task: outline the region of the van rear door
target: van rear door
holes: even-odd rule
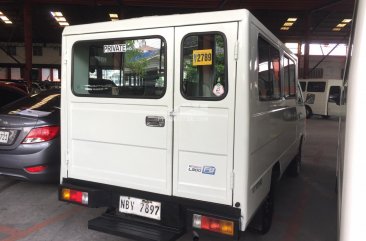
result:
[[[235,48],[237,41],[238,22],[178,27],[175,32],[175,52],[176,56],[175,69],[174,108],[174,159],[173,194],[176,196],[232,205],[233,151],[234,111],[236,72]]]
[[[68,177],[77,179],[168,195],[172,195],[172,122],[168,117],[173,108],[173,56],[174,32],[172,27],[146,30],[120,31],[105,33],[77,35],[67,37],[67,52],[71,54],[71,65],[67,71],[69,79],[67,89],[69,99],[67,109],[68,117],[67,149]]]

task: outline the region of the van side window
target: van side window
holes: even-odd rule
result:
[[[285,98],[295,98],[296,96],[296,74],[295,65],[294,61],[285,56],[284,57],[284,61],[283,65],[284,69],[284,94]]]
[[[186,99],[197,100],[221,100],[227,95],[228,87],[226,61],[226,40],[223,34],[219,33],[198,33],[196,34],[188,34],[182,41],[182,57],[181,64],[182,68],[181,85],[181,93]]]
[[[308,82],[307,91],[308,92],[324,92],[325,90],[326,82]]]
[[[79,96],[112,97],[143,98],[160,98],[164,95],[166,87],[166,70],[165,72],[166,60],[165,56],[166,42],[161,38],[155,36],[150,38],[120,39],[103,40],[83,41],[75,43],[73,47],[73,58],[72,87],[73,93]]]
[[[306,83],[307,82],[303,81],[298,82],[300,83],[301,89],[303,92],[306,90]]]
[[[258,41],[258,82],[259,100],[263,101],[276,100],[281,99],[281,87],[280,64],[280,55],[279,50],[274,47],[265,40],[259,36]]]

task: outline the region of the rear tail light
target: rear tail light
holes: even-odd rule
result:
[[[26,171],[30,173],[37,173],[42,172],[47,169],[47,166],[39,165],[41,166],[34,166],[25,168]]]
[[[60,128],[59,126],[43,126],[45,127],[41,127],[32,129],[23,141],[22,143],[24,144],[37,143],[48,141],[53,139],[58,135]]]
[[[193,227],[199,229],[210,231],[227,235],[233,236],[234,234],[234,223],[235,222],[226,220],[218,219],[201,215],[195,214],[193,214]]]
[[[69,201],[74,202],[85,205],[88,205],[88,194],[89,193],[76,190],[66,188],[62,188],[61,193],[61,199],[65,201]]]

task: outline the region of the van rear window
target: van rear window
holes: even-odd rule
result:
[[[165,94],[166,84],[166,60],[165,55],[166,41],[159,37],[153,37],[149,38],[123,39],[117,39],[77,42],[73,47],[73,59],[72,88],[75,95],[82,96],[109,97],[142,98],[160,98]]]
[[[222,33],[197,33],[187,35],[182,42],[182,67],[181,90],[182,95],[187,99],[194,100],[219,100],[224,99],[228,91],[226,59],[226,39]]]
[[[325,90],[326,83],[324,82],[308,82],[307,91],[308,92],[324,92]]]

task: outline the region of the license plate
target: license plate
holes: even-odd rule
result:
[[[120,196],[119,211],[122,213],[132,214],[148,218],[159,220],[161,219],[161,203],[159,202],[152,201],[140,199],[132,197],[124,196]]]
[[[5,131],[0,131],[0,143],[8,143],[9,136],[9,132]]]

